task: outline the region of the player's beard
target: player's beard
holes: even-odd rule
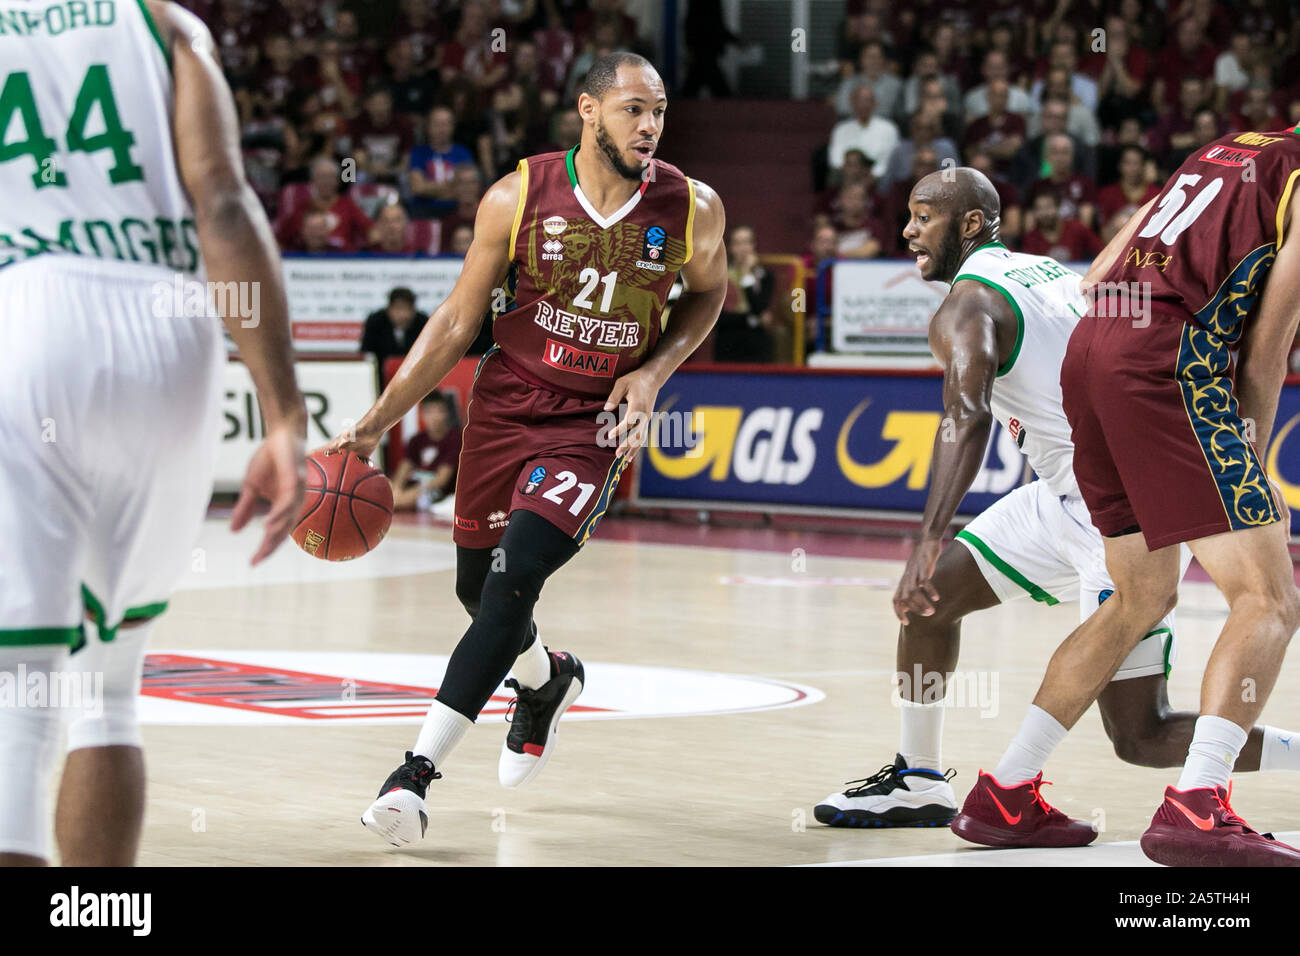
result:
[[[615,172],[624,178],[631,180],[638,181],[642,179],[643,171],[641,165],[629,166],[623,161],[620,150],[614,143],[602,121],[598,118],[596,126],[596,144],[608,160]]]
[[[934,253],[934,263],[935,269],[929,280],[950,283],[955,275],[962,256],[960,229],[960,220],[954,216],[950,220],[939,247]]]

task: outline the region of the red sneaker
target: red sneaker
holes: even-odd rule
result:
[[[961,811],[949,826],[955,834],[973,843],[997,847],[1069,847],[1086,845],[1095,840],[1097,833],[1092,825],[1069,817],[1052,807],[1042,798],[1039,789],[1044,784],[1041,772],[1033,779],[1014,787],[1002,787],[990,774],[980,771],[978,782],[968,795]]]
[[[1165,792],[1165,798],[1139,843],[1147,858],[1166,866],[1207,867],[1241,866],[1290,867],[1300,866],[1300,850],[1278,841],[1270,834],[1261,834],[1252,828],[1232,810],[1229,804],[1230,791],[1223,788],[1196,788],[1182,791],[1170,785]]]

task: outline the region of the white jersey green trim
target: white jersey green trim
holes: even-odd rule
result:
[[[0,270],[39,256],[66,255],[144,263],[198,276],[202,271],[194,213],[180,178],[170,126],[175,99],[169,52],[145,0],[97,0],[93,3],[71,4],[54,0],[0,0],[0,196]]]
[[[1073,453],[1071,430],[1061,405],[1060,372],[1069,338],[1087,305],[1078,287],[1082,277],[1051,258],[1012,252],[1000,243],[991,243],[978,247],[966,257],[952,283],[971,279],[997,291],[1009,304],[1017,322],[1015,340],[1009,355],[997,370],[990,405],[995,418],[1010,432],[1038,475],[1057,496],[1078,496],[1078,488],[1072,471]]]

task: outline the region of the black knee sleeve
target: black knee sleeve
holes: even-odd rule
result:
[[[457,595],[468,610],[472,602],[473,571],[483,567],[477,603],[472,611],[473,623],[452,654],[438,697],[445,705],[474,720],[518,656],[533,641],[532,612],[546,579],[578,552],[577,542],[544,519],[528,511],[515,511],[499,548],[458,551]],[[466,561],[462,577],[460,557],[474,556]]]
[[[480,605],[484,582],[491,565],[494,548],[470,549],[456,545],[457,558],[455,590],[457,598],[472,618],[477,616]]]

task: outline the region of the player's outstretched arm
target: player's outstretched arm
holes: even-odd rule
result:
[[[510,238],[521,185],[519,173],[513,172],[495,183],[482,198],[476,215],[474,235],[461,272],[448,298],[434,311],[383,394],[358,423],[354,435],[341,436],[328,446],[334,450],[350,450],[368,459],[385,432],[429,392],[433,391],[463,356],[476,337],[495,291],[503,282],[511,260]]]
[[[957,283],[932,320],[929,335],[932,352],[944,371],[943,397],[944,416],[934,442],[928,494],[920,532],[894,598],[895,615],[906,625],[910,614],[932,615],[939,596],[931,581],[946,530],[979,471],[993,423],[990,401],[999,363],[997,321],[1015,322],[1004,299],[994,290],[968,279]]]
[[[172,54],[175,100],[173,130],[180,176],[194,208],[200,246],[209,282],[250,284],[257,292],[259,311],[250,322],[233,313],[221,316],[250,372],[267,425],[267,437],[251,459],[232,518],[232,528],[239,531],[251,517],[259,497],[271,502],[260,546],[252,559],[256,565],[286,539],[302,502],[305,480],[303,448],[307,414],[295,378],[287,303],[278,249],[263,209],[245,177],[240,154],[238,123],[231,95],[217,63],[212,38],[199,18],[172,4],[150,2],[150,9]],[[247,301],[244,296],[225,296],[226,301]]]
[[[1094,285],[1102,280],[1106,274],[1127,248],[1134,234],[1156,200],[1152,199],[1131,216],[1124,226],[1103,249],[1094,261],[1081,283],[1081,288],[1086,292]]]
[[[1280,247],[1254,314],[1247,323],[1238,360],[1236,379],[1239,415],[1254,422],[1254,440],[1259,451],[1266,451],[1272,431],[1281,389],[1288,367],[1289,354],[1300,319],[1300,229],[1291,224],[1291,213],[1299,200],[1293,197],[1284,218]]]
[[[724,240],[725,211],[716,191],[695,180],[695,214],[691,258],[681,270],[685,289],[672,309],[667,326],[653,351],[639,368],[619,378],[614,384],[605,407],[610,411],[627,402],[627,415],[608,433],[617,444],[617,455],[634,452],[644,443],[659,390],[671,375],[702,343],[716,322],[725,299],[727,287],[727,264]]]

